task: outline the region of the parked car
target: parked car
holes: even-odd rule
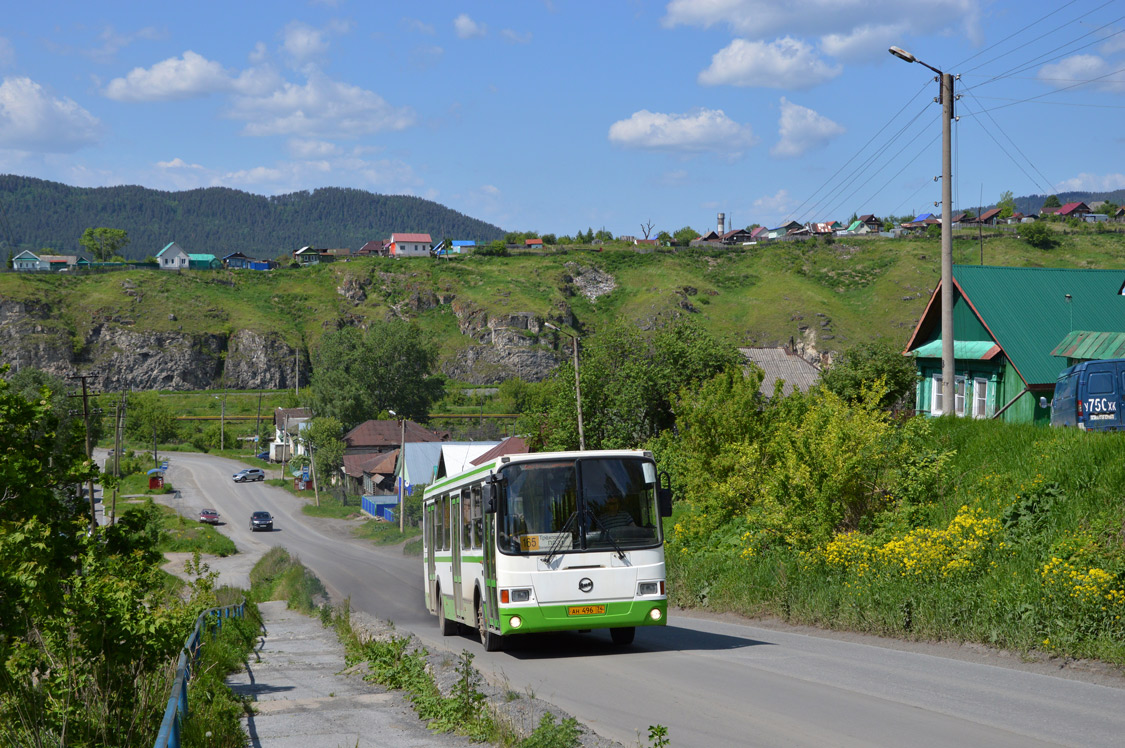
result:
[[[254,511],[251,516],[249,527],[252,532],[262,529],[273,531],[273,519],[271,515],[268,511]]]
[[[1040,399],[1040,407],[1051,407],[1051,426],[1073,426],[1083,430],[1100,431],[1115,431],[1125,429],[1125,359],[1107,359],[1081,362],[1062,371],[1057,380],[1052,401],[1048,404],[1045,397]]]
[[[219,513],[213,509],[205,508],[200,511],[199,516],[199,522],[215,525],[219,524]]]
[[[232,475],[234,482],[238,483],[250,481],[265,481],[265,474],[263,470],[259,468],[247,468]]]
[[[255,458],[265,461],[269,461],[269,451],[264,451],[257,454]]]

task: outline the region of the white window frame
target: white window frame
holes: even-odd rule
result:
[[[988,390],[988,379],[980,377],[973,378],[972,401],[973,401],[972,414],[972,418],[984,419],[989,417],[987,396]]]
[[[931,376],[931,401],[930,414],[936,416],[945,414],[941,388],[942,380],[942,375],[939,371]],[[966,404],[966,379],[964,375],[955,375],[954,394],[954,414],[960,417],[966,416],[965,408]],[[958,393],[958,384],[961,388]]]

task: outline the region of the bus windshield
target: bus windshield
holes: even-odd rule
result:
[[[627,457],[598,457],[511,464],[502,470],[503,484],[497,517],[499,531],[498,546],[503,553],[536,553],[553,554],[577,551],[618,551],[656,546],[662,538],[656,498],[656,466],[649,460]]]

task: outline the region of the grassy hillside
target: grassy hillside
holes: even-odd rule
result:
[[[820,242],[778,243],[720,251],[689,249],[642,254],[630,248],[574,249],[504,257],[456,257],[448,260],[368,258],[301,269],[282,269],[266,273],[247,271],[127,271],[84,276],[0,274],[0,299],[23,302],[42,311],[45,327],[58,327],[73,335],[77,346],[91,326],[104,323],[127,325],[134,329],[196,332],[275,331],[291,344],[314,349],[325,330],[399,315],[413,319],[434,336],[446,356],[473,342],[461,333],[454,309],[477,308],[495,316],[522,311],[560,320],[569,309],[587,334],[622,316],[646,326],[675,315],[691,315],[721,338],[737,345],[768,345],[804,338],[819,350],[842,350],[859,341],[881,339],[904,344],[938,280],[940,244],[936,239],[845,239],[828,245]],[[1125,268],[1125,235],[1091,231],[1062,237],[1061,245],[1050,251],[1036,250],[1009,234],[985,238],[983,251],[987,265]],[[592,301],[579,293],[567,279],[590,267],[613,276],[617,289]],[[981,250],[975,238],[957,238],[954,249],[956,263],[979,263]]]

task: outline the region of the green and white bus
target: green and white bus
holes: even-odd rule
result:
[[[661,517],[671,515],[671,491],[661,487],[652,453],[636,450],[507,454],[461,474],[437,480],[424,493],[423,525],[425,599],[428,610],[437,616],[442,635],[456,634],[461,625],[477,628],[486,651],[500,650],[506,637],[514,634],[608,628],[615,644],[631,644],[637,626],[666,624],[667,604]]]

